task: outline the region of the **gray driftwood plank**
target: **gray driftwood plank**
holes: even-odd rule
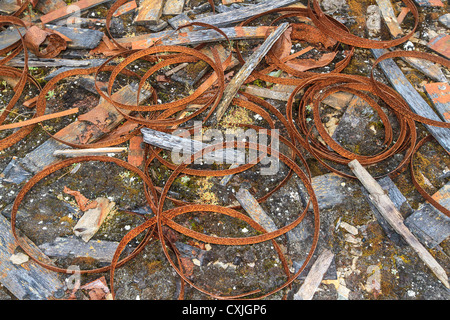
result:
[[[273,221],[267,214],[261,206],[257,201],[250,193],[247,189],[241,187],[236,194],[236,198],[243,208],[249,215],[252,219],[265,229],[268,232],[272,232],[278,230],[278,228]]]
[[[99,44],[103,36],[103,32],[96,30],[89,29],[83,28],[78,28],[58,26],[46,24],[45,27],[51,30],[57,31],[71,39],[72,41],[67,42],[67,47],[70,49],[92,49],[96,48]],[[19,41],[21,37],[15,28],[8,28],[8,29],[0,33],[0,49],[3,49]],[[19,28],[20,33],[24,35],[26,31],[25,28]]]
[[[92,49],[96,48],[99,44],[104,34],[103,32],[97,30],[89,29],[68,27],[60,26],[46,25],[46,28],[57,31],[71,39],[72,41],[68,42],[67,47],[71,49]]]
[[[89,257],[102,262],[111,262],[116,249],[117,249],[118,243],[113,241],[95,240],[86,242],[76,237],[57,237],[51,242],[39,245],[39,248],[48,256],[54,258],[63,257]]]
[[[192,155],[211,145],[197,140],[184,138],[147,128],[141,129],[144,142],[160,148],[178,153],[181,153],[183,158],[188,155]],[[229,159],[236,160],[240,163],[245,163],[245,154],[233,149],[224,149],[220,150],[213,150],[211,153],[203,155],[203,159],[209,162],[224,163],[230,163]],[[176,161],[173,158],[172,161]]]
[[[246,62],[237,73],[230,82],[225,89],[223,97],[217,108],[216,113],[216,118],[218,122],[224,114],[233,99],[241,86],[265,56],[274,44],[287,29],[289,25],[288,23],[283,23],[274,31],[273,31],[260,47],[248,58]]]
[[[193,28],[190,30],[187,28],[182,28],[179,32],[167,31],[145,35],[141,35],[130,38],[123,38],[118,40],[119,43],[130,43],[133,49],[142,49],[147,48],[161,38],[161,45],[197,45],[197,44],[214,42],[225,41],[225,37],[221,34],[214,30]],[[255,39],[263,39],[268,31],[274,27],[262,26],[258,27],[229,27],[221,29],[230,40]]]
[[[56,272],[50,271],[42,267],[30,259],[26,262],[19,265],[15,264],[10,261],[10,257],[15,253],[16,243],[11,231],[11,226],[9,221],[0,214],[0,282],[17,298],[21,300],[44,300],[49,298],[57,291],[63,288],[63,284],[59,279]],[[27,245],[28,249],[32,250],[33,255],[40,258],[49,263],[49,259],[26,237],[21,238]]]
[[[383,190],[385,190],[397,209],[401,212],[405,214],[410,214],[413,210],[407,201],[407,200],[390,178],[387,176],[377,180]],[[366,189],[361,185],[361,189],[368,202],[371,209],[378,222],[385,232],[389,239],[391,239],[396,245],[400,246],[404,246],[406,245],[405,241],[401,237],[389,224],[373,203],[370,200],[370,195]]]
[[[310,270],[298,292],[294,294],[294,300],[312,300],[312,299],[324,276],[331,264],[334,257],[334,255],[329,249],[325,249],[320,255],[312,266]]]
[[[222,27],[231,25],[245,20],[258,14],[265,12],[269,10],[287,6],[298,2],[298,0],[281,0],[279,1],[267,0],[262,3],[255,5],[223,13],[196,19],[195,22],[200,22],[210,24],[218,27]]]
[[[400,69],[392,59],[386,59],[379,64],[383,72],[391,84],[399,93],[403,97],[410,107],[412,111],[421,116],[434,120],[441,121],[439,117],[415,89],[407,79]],[[445,128],[437,127],[424,124],[427,129],[435,138],[443,148],[450,152],[450,130]],[[381,49],[372,49],[373,54],[377,58],[388,51]]]
[[[450,218],[431,205],[430,203],[426,202],[417,210],[406,219],[405,223],[418,238],[426,245],[431,248],[435,248],[445,239],[450,236]],[[440,204],[450,210],[450,182],[449,182],[432,196]]]

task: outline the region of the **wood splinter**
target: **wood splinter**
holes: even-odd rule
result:
[[[216,113],[216,117],[217,121],[221,121],[220,120],[231,103],[236,94],[241,86],[265,56],[274,44],[287,29],[290,25],[287,23],[282,23],[276,30],[272,32],[262,45],[256,50],[233,78],[227,86],[224,92],[222,100],[218,106]]]

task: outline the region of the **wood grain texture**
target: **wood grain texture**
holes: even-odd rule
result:
[[[231,103],[232,99],[233,99],[243,83],[250,75],[256,67],[261,61],[272,47],[274,44],[287,29],[289,25],[288,23],[283,23],[274,31],[270,34],[261,46],[248,58],[246,62],[236,74],[226,87],[223,97],[216,110],[216,117],[217,121],[221,121],[220,120]]]
[[[0,214],[0,281],[17,299],[38,300],[44,300],[49,298],[57,291],[63,287],[63,283],[60,281],[56,272],[50,271],[42,267],[30,259],[26,262],[19,265],[15,264],[10,261],[10,257],[14,254],[17,246],[14,238],[11,232],[11,226],[9,221]],[[21,237],[21,240],[34,255],[39,259],[46,262],[50,261],[27,237]]]

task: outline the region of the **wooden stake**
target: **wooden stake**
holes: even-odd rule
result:
[[[216,118],[218,122],[222,117],[241,86],[265,56],[274,44],[287,29],[289,25],[288,23],[282,23],[276,30],[272,32],[262,45],[256,50],[233,78],[225,89],[224,94],[222,100],[218,106],[216,112]]]
[[[294,300],[312,300],[313,297],[322,280],[324,275],[327,271],[335,255],[329,250],[327,249],[322,252],[313,265],[310,270],[302,285],[296,294],[294,294]]]
[[[351,161],[348,165],[355,175],[364,186],[370,194],[371,201],[381,214],[397,233],[399,233],[405,240],[417,253],[422,260],[433,272],[442,283],[448,288],[450,288],[447,275],[445,271],[434,258],[404,224],[402,216],[393,203],[378,183],[356,159]]]

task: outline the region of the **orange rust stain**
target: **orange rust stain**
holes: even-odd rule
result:
[[[450,88],[449,84],[445,83],[431,83],[425,85],[425,88],[428,93],[431,97],[434,103],[449,104],[450,102]]]

